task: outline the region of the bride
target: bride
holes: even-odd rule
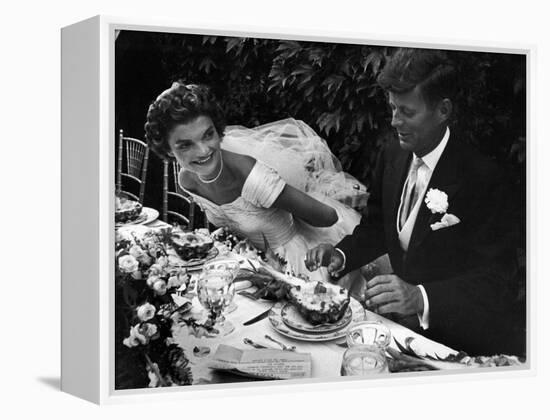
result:
[[[179,175],[179,183],[203,208],[210,222],[218,227],[226,226],[236,233],[247,238],[259,249],[264,249],[264,235],[272,249],[285,259],[295,274],[302,274],[314,279],[326,279],[327,272],[309,272],[303,263],[307,250],[321,243],[336,243],[352,232],[360,219],[360,214],[336,199],[346,194],[346,186],[358,182],[339,169],[339,163],[326,144],[303,122],[289,119],[250,129],[238,126],[226,127],[221,109],[207,86],[176,82],[159,96],[149,107],[145,127],[147,143],[161,158],[176,159],[182,169]]]

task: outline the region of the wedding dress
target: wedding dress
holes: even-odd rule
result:
[[[239,126],[228,126],[222,142],[222,149],[255,157],[256,163],[244,183],[240,196],[232,202],[218,205],[203,197],[189,192],[202,207],[211,223],[218,227],[225,226],[239,235],[248,238],[258,249],[264,249],[264,235],[273,250],[286,260],[294,273],[305,275],[312,279],[327,279],[326,271],[309,272],[305,267],[304,258],[308,250],[321,243],[337,244],[344,236],[351,234],[362,216],[356,211],[337,200],[359,182],[341,171],[339,163],[323,140],[303,122],[287,119],[250,129]],[[338,215],[338,221],[330,227],[313,227],[284,210],[271,206],[286,185],[291,185],[334,208]]]

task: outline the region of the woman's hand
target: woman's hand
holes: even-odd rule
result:
[[[287,184],[279,196],[274,202],[274,206],[285,210],[291,213],[296,217],[315,227],[328,227],[334,225],[338,220],[338,214],[333,208],[319,201],[305,193]]]

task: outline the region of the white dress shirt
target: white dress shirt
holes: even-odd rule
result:
[[[443,152],[448,142],[450,135],[450,130],[448,126],[442,139],[433,151],[422,157],[423,165],[418,168],[418,178],[417,185],[421,184],[421,187],[418,199],[407,220],[400,231],[399,226],[399,213],[396,222],[396,227],[398,232],[400,244],[404,252],[407,252],[410,239],[420,207],[424,202],[424,197],[432,175]],[[429,329],[429,301],[425,289],[422,285],[418,285],[423,298],[424,308],[422,314],[418,314],[420,325],[424,330]]]

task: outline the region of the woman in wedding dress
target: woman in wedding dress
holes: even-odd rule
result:
[[[337,200],[355,180],[340,170],[339,163],[323,140],[304,122],[288,119],[250,129],[238,126],[226,127],[222,110],[206,85],[188,85],[176,82],[159,96],[149,108],[145,127],[148,144],[162,158],[176,159],[182,168],[178,182],[203,208],[210,222],[218,227],[225,226],[237,234],[246,238],[259,249],[264,249],[264,237],[275,252],[285,259],[294,273],[305,275],[312,279],[326,279],[327,273],[322,271],[308,272],[303,261],[307,251],[320,243],[335,244],[346,235],[351,234],[361,217],[359,213]]]

